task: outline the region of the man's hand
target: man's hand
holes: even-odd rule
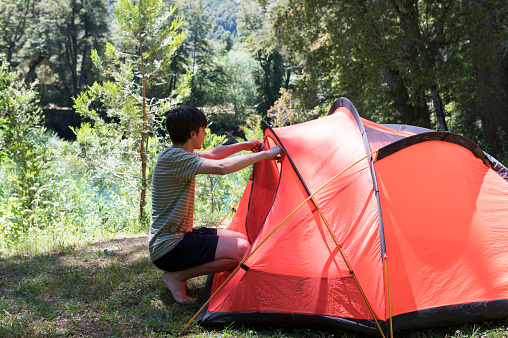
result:
[[[266,150],[266,152],[271,156],[267,159],[273,160],[277,160],[277,162],[281,163],[284,158],[284,153],[282,149],[278,146],[274,146],[276,147]]]
[[[253,152],[257,152],[261,149],[262,149],[263,144],[261,141],[257,140],[252,140],[244,142],[246,146],[246,150],[252,151]]]

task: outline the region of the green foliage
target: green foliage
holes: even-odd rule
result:
[[[80,1],[52,0],[35,1],[31,0],[16,0],[12,2],[0,1],[0,29],[1,33],[0,50],[5,50],[7,57],[13,66],[23,70],[23,78],[28,82],[32,82],[38,79],[42,94],[42,102],[46,104],[50,103],[68,107],[72,104],[72,97],[92,83],[97,73],[93,71],[93,66],[90,59],[90,51],[93,47],[100,50],[109,31],[108,22],[110,18],[107,0],[84,0]]]
[[[312,114],[301,108],[296,108],[295,102],[292,91],[288,91],[281,87],[280,93],[280,97],[268,111],[267,114],[272,126],[278,127],[296,124],[305,122],[309,120],[315,119],[318,115],[316,113]]]
[[[201,0],[192,0],[190,1],[177,1],[178,6],[182,12],[185,18],[184,26],[188,33],[188,37],[183,46],[188,56],[188,69],[193,75],[191,82],[191,93],[186,103],[192,106],[202,106],[204,99],[206,82],[207,78],[216,76],[216,68],[213,61],[213,52],[210,41],[208,40],[207,35],[211,30],[211,24],[208,19]]]
[[[124,186],[110,184],[112,180],[109,172],[99,170],[76,176],[79,169],[72,166],[73,159],[68,152],[69,147],[66,143],[51,135],[41,126],[42,118],[36,92],[32,86],[27,86],[18,79],[17,74],[8,71],[8,64],[0,59],[0,238],[0,252],[9,252],[23,250],[30,252],[49,247],[72,244],[96,236],[103,238],[121,232],[140,230],[133,203],[140,193],[132,190],[128,184]],[[104,148],[97,145],[100,140],[92,135],[93,130],[85,126],[81,135],[83,143],[90,147],[85,149],[89,152]],[[100,154],[96,152],[92,155],[107,158],[109,154]]]
[[[88,90],[75,98],[75,108],[82,116],[91,120],[94,124],[85,124],[74,130],[76,134],[75,150],[76,156],[86,170],[92,170],[101,178],[105,172],[112,174],[107,178],[128,182],[136,181],[135,186],[140,193],[140,219],[145,219],[146,194],[149,184],[149,177],[155,161],[155,155],[160,149],[157,132],[160,128],[159,123],[165,113],[187,95],[190,76],[168,96],[161,98],[151,98],[146,97],[148,88],[163,83],[169,70],[171,58],[186,38],[186,33],[178,30],[183,22],[179,16],[168,22],[175,10],[164,11],[161,0],[142,0],[138,1],[120,0],[114,9],[125,44],[128,51],[117,50],[111,43],[107,45],[104,61],[96,51],[92,51],[92,60],[101,73],[109,78],[101,84],[96,83]],[[137,158],[140,164],[137,168],[131,165],[132,160]]]
[[[295,91],[295,97],[308,107],[328,106],[341,95],[350,98],[362,116],[383,123],[402,123],[443,130],[447,128],[451,131],[464,134],[482,145],[489,142],[497,152],[502,150],[497,132],[497,127],[508,130],[505,108],[508,103],[508,77],[505,48],[507,30],[505,4],[500,1],[465,1],[456,0],[444,2],[429,0],[392,1],[388,0],[371,2],[348,0],[341,1],[340,5],[320,0],[290,0],[278,2],[274,9],[273,32],[280,42],[303,61],[303,73]]]
[[[9,64],[0,57],[0,157],[2,165],[3,187],[0,214],[0,235],[15,237],[32,227],[38,226],[38,219],[45,216],[46,208],[52,196],[50,188],[53,180],[53,175],[49,169],[54,156],[52,149],[47,145],[48,136],[42,126],[41,110],[38,106],[38,96],[35,90],[17,79],[17,74],[8,71]]]
[[[208,13],[208,18],[212,24],[213,28],[208,37],[212,40],[222,40],[225,34],[233,37],[237,37],[237,14],[241,5],[240,2],[233,0],[210,0],[205,2],[204,1],[205,8]]]
[[[210,105],[215,107],[209,110],[227,111],[232,110],[236,119],[232,120],[228,118],[230,122],[235,124],[235,126],[230,126],[229,130],[234,130],[241,120],[245,118],[249,115],[250,108],[256,104],[257,98],[256,84],[254,75],[257,69],[256,61],[252,58],[248,52],[234,48],[229,51],[225,51],[216,57],[215,66],[203,81],[203,99]],[[217,116],[212,120],[215,124],[221,118]]]
[[[258,63],[258,68],[254,73],[258,96],[256,101],[258,113],[265,117],[267,110],[271,107],[278,97],[280,89],[286,81],[286,90],[289,80],[289,76],[290,72],[286,72],[287,68],[283,60],[288,57],[272,33],[272,26],[269,20],[271,9],[261,5],[256,2],[244,2],[238,17],[238,29],[243,48],[247,50]]]
[[[27,28],[32,17],[32,13],[33,1],[29,0],[16,0],[12,1],[0,0],[0,53],[4,53],[6,56],[7,63],[12,63],[14,54],[20,47],[21,42],[25,35]]]

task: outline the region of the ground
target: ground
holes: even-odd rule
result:
[[[158,337],[169,336],[166,332],[179,333],[199,309],[200,303],[181,305],[176,303],[160,280],[161,273],[149,260],[146,235],[123,237],[79,247],[69,247],[52,252],[20,255],[0,259],[0,337]],[[344,337],[364,337],[357,333],[343,331],[323,332],[318,330],[250,327],[246,325],[237,324],[216,328],[205,328],[194,326],[184,334],[194,337]],[[489,337],[508,338],[508,319],[501,319],[496,321],[446,328],[397,332],[395,337]],[[204,290],[205,276],[189,280],[189,284],[193,289],[190,294],[200,299]]]
[[[7,336],[56,336],[67,335],[80,337],[121,336],[154,336],[153,329],[176,330],[184,326],[197,310],[199,304],[185,305],[176,304],[169,292],[160,281],[160,273],[149,260],[146,235],[125,237],[74,248],[67,248],[59,252],[30,255],[23,255],[0,259],[0,328],[0,337]],[[204,285],[204,278],[198,278],[190,281],[196,295],[202,293]]]

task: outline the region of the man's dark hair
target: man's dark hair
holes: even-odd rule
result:
[[[189,106],[180,106],[172,110],[166,114],[166,118],[165,125],[173,144],[183,144],[191,138],[191,132],[193,131],[197,133],[200,127],[207,128],[207,120],[204,114],[197,108]]]

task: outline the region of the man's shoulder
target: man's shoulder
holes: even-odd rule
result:
[[[158,157],[161,158],[184,158],[194,156],[196,155],[183,149],[171,146],[169,146],[159,153]]]
[[[196,152],[192,153],[180,148],[170,146],[165,149],[159,153],[157,162],[156,167],[168,169],[174,169],[183,168],[196,166],[200,164],[202,160]]]

